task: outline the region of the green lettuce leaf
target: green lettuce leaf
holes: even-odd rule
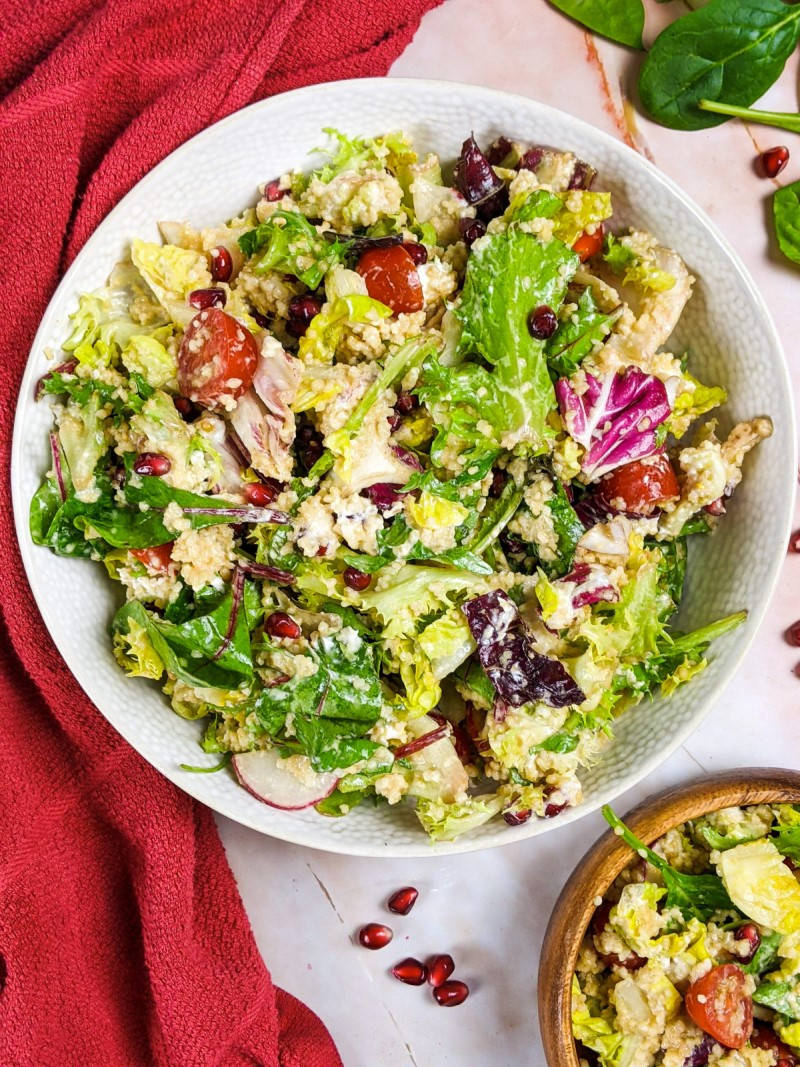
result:
[[[571,376],[598,342],[602,342],[608,335],[619,312],[603,313],[597,307],[590,289],[586,288],[578,299],[576,310],[568,317],[559,323],[557,330],[547,342],[545,347],[548,365],[552,374],[557,378]]]
[[[294,275],[311,289],[317,289],[329,269],[344,260],[349,244],[336,240],[328,241],[318,233],[305,216],[297,212],[278,210],[254,229],[242,234],[238,241],[239,247],[247,257],[257,256],[252,265],[253,273],[264,274],[273,270]]]

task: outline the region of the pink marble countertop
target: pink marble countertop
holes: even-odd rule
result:
[[[310,1004],[330,1027],[346,1067],[497,1067],[509,1063],[545,1067],[536,1014],[536,976],[541,940],[556,896],[578,857],[604,827],[596,813],[559,832],[493,851],[427,860],[370,860],[330,855],[272,840],[219,817],[218,824],[260,947],[276,982]],[[800,377],[797,339],[800,332],[800,269],[780,258],[767,223],[773,183],[755,175],[753,164],[759,149],[786,143],[793,155],[779,182],[800,179],[800,136],[732,122],[707,132],[681,133],[662,128],[645,119],[632,104],[638,58],[627,50],[588,35],[541,0],[449,0],[426,16],[414,40],[392,69],[393,76],[442,78],[505,89],[561,108],[630,143],[678,182],[715,220],[749,267],[772,312],[786,350],[796,395]],[[661,787],[724,768],[746,764],[800,766],[800,679],[792,673],[800,654],[783,640],[783,630],[800,615],[800,554],[787,557],[781,582],[754,645],[703,726],[650,778],[617,801],[620,812]],[[451,951],[473,994],[455,1011],[440,1011],[426,991],[399,984],[386,971],[402,955],[425,955],[438,951]],[[365,921],[386,919],[382,903],[393,889],[409,883],[420,888],[420,900],[409,918],[395,921],[395,942],[389,953],[370,953],[353,947],[351,935]],[[797,111],[797,55],[763,104],[779,110]],[[680,0],[660,5],[647,0],[649,41],[661,24],[686,10]]]

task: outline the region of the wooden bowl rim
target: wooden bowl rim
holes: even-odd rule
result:
[[[538,1003],[540,1032],[545,1051],[547,1067],[580,1067],[571,1029],[571,982],[581,943],[595,907],[594,898],[603,895],[631,858],[631,849],[609,829],[591,846],[570,875],[554,907],[542,945],[538,978]],[[624,821],[648,846],[669,830],[691,819],[730,806],[749,806],[765,803],[800,803],[800,772],[788,769],[755,767],[738,769],[707,776],[666,790],[647,798],[624,816]]]

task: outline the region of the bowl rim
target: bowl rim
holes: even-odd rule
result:
[[[595,898],[604,895],[616,877],[631,861],[631,849],[609,828],[590,847],[570,874],[555,904],[542,943],[538,976],[538,1008],[540,1033],[549,1067],[580,1067],[571,1028],[571,984],[579,949],[596,907]],[[800,803],[800,772],[788,768],[753,767],[729,770],[670,787],[646,798],[622,817],[627,825],[648,846],[668,831],[691,819],[731,806],[749,806],[765,803]]]
[[[28,503],[20,484],[22,458],[25,448],[25,412],[53,306],[76,295],[73,280],[84,258],[92,255],[100,229],[123,213],[129,202],[155,183],[157,172],[176,163],[212,131],[241,121],[243,115],[264,112],[266,121],[275,102],[322,100],[333,89],[355,94],[385,91],[387,84],[402,83],[421,92],[458,90],[497,100],[499,116],[506,101],[567,122],[571,127],[601,140],[671,194],[721,248],[760,317],[776,358],[774,372],[780,377],[787,402],[788,430],[792,444],[791,469],[797,468],[796,417],[788,365],[781,341],[769,310],[741,258],[713,222],[682,188],[649,160],[607,132],[579,118],[530,97],[465,82],[418,78],[363,78],[317,83],[257,101],[204,128],[173,150],[145,174],[107,214],[76,255],[51,297],[31,346],[17,400],[12,441],[11,483],[16,532],[25,571],[33,592],[36,567],[35,549],[28,530]],[[778,579],[783,553],[777,544],[760,609],[751,613],[747,632],[733,637],[737,644],[726,676],[698,706],[693,717],[670,737],[670,743],[649,759],[638,763],[632,776],[552,820],[533,821],[518,828],[498,828],[493,837],[460,839],[432,845],[421,831],[418,845],[392,845],[384,838],[384,848],[331,838],[311,841],[279,826],[267,828],[229,804],[215,798],[212,804],[203,794],[201,782],[191,775],[180,775],[167,760],[144,756],[156,769],[185,792],[238,823],[280,839],[339,854],[403,857],[439,856],[513,844],[566,825],[590,813],[636,784],[662,763],[700,726],[746,654],[762,621]],[[61,656],[91,701],[91,679],[82,664],[68,658],[47,621],[52,614],[49,600],[34,595],[39,612]],[[782,544],[788,542],[792,527],[794,479],[783,502],[785,510]],[[134,732],[102,711],[99,702],[96,706],[119,734],[142,754]]]

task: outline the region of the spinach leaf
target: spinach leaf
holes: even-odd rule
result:
[[[337,788],[328,796],[314,806],[316,811],[323,815],[331,817],[340,817],[347,814],[363,800],[368,794],[367,790],[360,791],[344,792]]]
[[[346,646],[335,635],[310,643],[309,656],[316,664],[316,671],[303,677],[294,676],[286,682],[265,690],[255,710],[268,733],[274,737],[291,715],[291,729],[316,770],[333,770],[370,757],[378,746],[365,736],[379,718],[382,703],[380,683],[369,646],[360,640],[353,649],[350,643]]]
[[[644,9],[641,0],[562,0],[550,0],[551,4],[584,26],[616,42],[638,49],[643,48],[642,35],[644,24]]]
[[[552,735],[543,742],[535,747],[539,750],[561,753],[570,753],[576,749],[578,744],[578,738],[575,734],[562,730]]]
[[[782,855],[787,857],[796,862],[800,863],[800,825],[795,825],[782,828],[770,838]]]
[[[554,486],[554,495],[547,501],[558,543],[558,559],[548,565],[549,577],[561,577],[570,571],[577,545],[585,530],[567,496],[565,486],[557,480]]]
[[[738,914],[720,878],[715,874],[685,874],[676,870],[635,836],[615,814],[607,804],[602,810],[603,816],[614,831],[639,855],[646,859],[660,872],[667,890],[666,907],[676,907],[686,919],[695,917],[706,923],[717,911]]]
[[[761,942],[752,960],[747,965],[740,965],[746,974],[759,974],[766,973],[772,970],[778,958],[778,951],[783,935],[777,932],[761,933]]]
[[[639,93],[644,107],[655,120],[668,127],[687,130],[703,129],[724,122],[727,116],[699,108],[701,100],[748,106],[762,96],[778,77],[800,38],[800,7],[788,5],[780,0],[711,0],[708,4],[677,19],[657,37],[642,68],[639,80]]]
[[[753,1001],[770,1008],[791,1019],[800,1020],[800,981],[795,979],[778,982],[769,982],[761,984],[753,994]]]
[[[557,377],[568,377],[574,372],[596,343],[602,341],[608,334],[617,313],[604,314],[597,307],[591,292],[587,287],[579,297],[576,310],[570,318],[560,323],[556,331],[546,345],[546,353],[549,370]]]
[[[779,246],[784,255],[794,262],[800,264],[800,180],[784,187],[776,191],[773,197],[773,213],[775,229]]]

